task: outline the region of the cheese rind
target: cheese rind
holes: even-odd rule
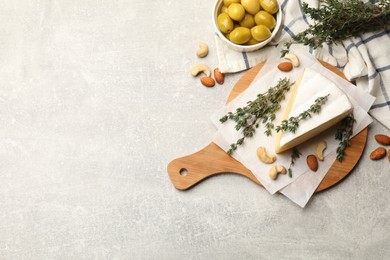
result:
[[[341,90],[330,80],[318,73],[306,67],[296,82],[284,113],[283,120],[288,120],[288,118],[297,116],[304,111],[308,109],[311,105],[315,103],[315,99],[329,94],[327,102],[321,106],[321,110],[319,114],[314,114],[310,117],[300,121],[298,129],[295,133],[281,131],[277,134],[275,145],[275,152],[280,153],[296,146],[308,140],[334,125],[340,121],[352,112],[353,107],[345,93]]]

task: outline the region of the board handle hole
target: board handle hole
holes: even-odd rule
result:
[[[179,174],[184,177],[187,176],[188,172],[187,169],[183,168],[181,170],[180,168]]]

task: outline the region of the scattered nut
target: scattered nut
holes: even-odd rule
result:
[[[317,158],[316,156],[311,154],[312,155],[308,155],[306,159],[308,167],[313,171],[316,172],[318,168],[318,163]]]
[[[259,147],[257,150],[257,155],[258,157],[263,163],[270,164],[276,161],[276,156],[274,155],[268,155],[266,152],[266,151],[265,147]]]
[[[288,53],[283,57],[291,61],[293,66],[295,67],[299,67],[300,66],[300,62],[298,57],[294,54],[292,53]]]
[[[199,48],[197,52],[196,51],[196,55],[200,58],[204,58],[203,57],[207,56],[208,52],[208,45],[206,43],[202,42],[199,44]]]
[[[373,151],[370,155],[370,158],[373,160],[377,160],[381,159],[385,157],[387,152],[385,148],[381,147],[379,147]]]
[[[206,87],[213,87],[215,84],[215,82],[213,78],[209,77],[202,77],[200,80],[202,84]]]
[[[375,139],[379,144],[384,145],[390,145],[390,137],[386,135],[378,134],[379,135],[375,135]]]
[[[390,148],[388,151],[388,159],[390,162]]]
[[[192,76],[196,76],[200,74],[202,72],[208,77],[210,77],[211,73],[210,70],[207,65],[203,64],[198,64],[194,66],[193,66],[191,70],[191,74]]]
[[[324,151],[327,147],[327,143],[323,140],[318,143],[317,143],[314,153],[317,158],[319,161],[323,161],[324,159],[324,155],[323,153]]]
[[[283,62],[281,63],[277,66],[280,71],[287,72],[291,71],[293,68],[293,64],[290,62]]]
[[[224,74],[220,72],[219,68],[215,68],[217,69],[214,69],[214,77],[217,83],[219,84],[223,84],[224,82]]]
[[[275,180],[277,178],[278,174],[286,174],[287,172],[286,168],[284,166],[280,165],[276,165],[272,167],[271,168],[269,172],[269,175],[272,180]]]

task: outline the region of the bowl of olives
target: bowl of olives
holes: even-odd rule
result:
[[[277,0],[217,0],[214,7],[213,15],[214,25],[217,33],[221,40],[231,49],[241,52],[249,52],[257,50],[267,45],[276,35],[282,23],[282,13],[280,10]]]

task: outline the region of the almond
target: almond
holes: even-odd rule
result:
[[[386,135],[380,134],[376,135],[375,134],[375,139],[379,144],[384,145],[390,145],[390,137]]]
[[[224,74],[220,72],[219,68],[215,68],[217,69],[214,69],[214,77],[217,83],[219,84],[223,84],[224,82]]]
[[[201,78],[200,79],[201,83],[206,87],[213,87],[215,84],[215,80],[213,78],[209,77],[203,77]]]
[[[288,72],[292,70],[293,68],[293,64],[290,62],[283,62],[279,64],[278,67],[279,70],[284,72]]]
[[[387,152],[385,148],[381,147],[379,147],[373,151],[370,155],[370,158],[373,160],[377,160],[381,159],[385,157]]]
[[[312,155],[308,155],[306,159],[308,167],[313,171],[316,172],[318,168],[318,163],[317,159],[315,155],[311,154]]]
[[[388,159],[390,162],[390,148],[388,151]]]

